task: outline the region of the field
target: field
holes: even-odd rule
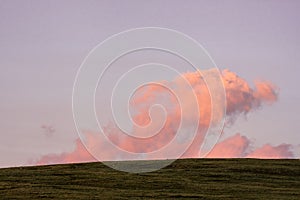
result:
[[[246,159],[185,159],[178,160],[171,165],[158,171],[140,174],[133,174],[117,171],[109,168],[101,163],[68,164],[64,165],[55,165],[32,167],[24,167],[0,169],[0,199],[53,199],[113,199],[143,198],[150,199],[173,199],[177,198],[212,199],[300,199],[300,160],[268,160]]]

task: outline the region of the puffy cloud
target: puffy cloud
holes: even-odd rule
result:
[[[292,145],[286,144],[281,144],[277,146],[273,146],[269,144],[266,144],[253,150],[252,148],[253,144],[250,140],[250,139],[245,136],[243,136],[240,134],[235,134],[235,135],[228,138],[221,142],[219,142],[207,156],[209,158],[251,158],[270,159],[293,158],[294,156],[293,152],[292,151]]]
[[[260,148],[257,149],[248,155],[246,156],[249,158],[257,158],[272,159],[291,158],[295,157],[291,150],[292,148],[293,147],[289,144],[282,144],[277,146],[273,146],[269,144],[266,144]]]
[[[223,141],[218,143],[206,157],[211,158],[237,158],[244,157],[246,154],[250,144],[250,142],[248,138],[239,134],[237,134],[233,136],[228,138]]]
[[[223,70],[223,78],[224,86],[226,91],[227,107],[227,116],[234,116],[238,114],[245,114],[258,108],[264,103],[272,103],[276,101],[278,97],[278,88],[271,83],[266,81],[255,81],[255,87],[251,88],[249,84],[245,80],[241,78],[236,74],[228,70]]]
[[[75,149],[71,152],[66,152],[59,154],[49,154],[44,156],[39,160],[35,163],[38,165],[49,164],[66,163],[70,163],[87,162],[96,161],[86,149],[79,138],[77,138],[75,144]]]
[[[273,146],[269,144],[266,144],[254,150],[251,148],[253,144],[249,138],[238,133],[216,144],[212,150],[209,154],[207,154],[206,158],[250,158],[271,159],[294,158],[294,155],[292,151],[292,146],[288,144],[282,144],[277,146]],[[82,143],[80,139],[77,139],[75,149],[71,152],[66,152],[59,154],[49,154],[42,157],[36,164],[41,165],[46,164],[63,163],[67,163],[90,162],[97,161],[86,149]],[[109,161],[113,154],[117,153],[110,149],[106,149],[105,146],[101,146],[101,141],[97,140],[93,134],[88,134],[89,140],[88,145],[97,147],[98,149],[95,151],[107,155],[102,157]],[[130,158],[123,157],[120,155],[120,160],[130,160]]]
[[[105,132],[113,143],[123,149],[130,152],[151,152],[163,147],[174,138],[178,129],[180,122],[185,121],[185,130],[188,130],[190,124],[198,123],[199,127],[197,135],[192,144],[183,157],[199,157],[200,153],[200,148],[211,120],[211,103],[209,91],[202,77],[203,73],[213,79],[217,75],[210,71],[206,71],[202,72],[202,76],[199,72],[189,72],[182,75],[169,82],[163,80],[163,83],[173,90],[175,94],[180,97],[180,105],[174,95],[164,88],[157,85],[151,85],[140,88],[131,100],[130,105],[134,111],[133,120],[140,126],[134,126],[132,130],[135,135],[142,135],[148,132],[159,131],[156,135],[147,139],[133,138],[124,134],[116,127],[110,126],[105,129]],[[247,82],[236,74],[228,70],[224,70],[221,75],[226,93],[226,98],[227,108],[226,113],[218,112],[218,117],[222,117],[225,113],[232,125],[235,121],[235,118],[241,114],[246,114],[257,109],[265,103],[272,103],[276,101],[278,89],[272,84],[268,82],[255,82],[255,87],[251,88]],[[272,156],[279,157],[289,156],[286,146],[273,147],[267,145],[248,154],[250,142],[247,137],[238,134],[217,144],[207,157],[218,157],[222,158],[239,157],[254,157],[263,158]],[[40,164],[74,162],[91,161],[95,159],[86,151],[78,138],[75,150],[69,153],[63,153],[59,155],[47,155],[42,157],[38,162]],[[93,153],[105,155],[101,157],[107,160],[116,160],[116,153],[106,146],[102,139],[98,138],[97,134],[86,132],[86,143],[89,149],[93,149]],[[164,121],[159,115],[154,114],[153,121],[150,121],[149,108],[157,102],[163,105],[168,113]],[[192,105],[193,97],[188,89],[192,90],[184,84],[184,80],[187,80],[195,94],[197,101],[196,105]],[[146,159],[165,158],[172,158],[172,152],[154,157],[146,157]],[[130,158],[117,155],[118,160]],[[178,148],[184,143],[184,140],[178,142]],[[200,110],[201,118],[199,119],[196,110]],[[185,115],[182,115],[181,110],[185,110]],[[165,123],[160,128],[162,120]],[[148,125],[150,125],[145,128],[138,127]]]

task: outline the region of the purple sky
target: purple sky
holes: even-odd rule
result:
[[[164,27],[180,31],[194,38],[206,48],[221,70],[227,68],[249,81],[257,79],[269,80],[280,88],[280,93],[278,102],[271,106],[266,106],[257,112],[248,114],[247,120],[240,118],[234,126],[225,130],[228,135],[240,132],[255,140],[257,145],[268,143],[276,145],[283,143],[299,145],[300,134],[299,111],[300,94],[298,89],[300,52],[300,2],[296,0],[236,1],[97,1],[10,1],[1,0],[0,5],[0,87],[1,91],[0,106],[1,139],[0,144],[0,166],[11,166],[24,164],[31,159],[36,159],[43,154],[52,153],[58,153],[71,150],[74,146],[73,140],[78,137],[73,122],[71,104],[72,88],[76,73],[82,61],[91,49],[110,35],[132,28],[148,26]],[[41,128],[42,125],[52,125],[55,130],[51,135]]]

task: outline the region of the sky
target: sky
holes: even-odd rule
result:
[[[300,2],[296,0],[235,1],[117,1],[30,1],[0,0],[0,87],[1,91],[0,106],[1,139],[0,144],[0,167],[14,166],[32,164],[48,155],[60,155],[64,152],[73,152],[78,137],[73,120],[72,109],[72,90],[76,74],[83,60],[94,47],[109,36],[128,29],[153,26],[173,29],[187,34],[203,45],[210,54],[219,68],[223,70],[228,69],[244,79],[250,86],[254,88],[254,80],[265,80],[279,87],[278,99],[270,105],[265,105],[239,117],[232,126],[225,128],[224,142],[229,136],[244,142],[243,135],[253,142],[252,146],[259,147],[268,144],[275,146],[283,144],[290,144],[295,147],[294,152],[296,156],[300,155],[300,138],[299,107],[300,95],[298,88],[300,52],[300,33],[299,14]]]

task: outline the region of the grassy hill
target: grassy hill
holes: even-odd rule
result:
[[[140,174],[130,174],[113,170],[100,163],[95,163],[75,164],[12,168],[0,169],[0,199],[38,199],[45,198],[68,199],[107,199],[116,198],[120,199],[135,198],[151,198],[172,199],[176,198],[213,199],[293,199],[300,199],[300,160],[267,160],[245,159],[185,159],[183,160],[178,160],[171,165],[165,168],[155,172]]]

